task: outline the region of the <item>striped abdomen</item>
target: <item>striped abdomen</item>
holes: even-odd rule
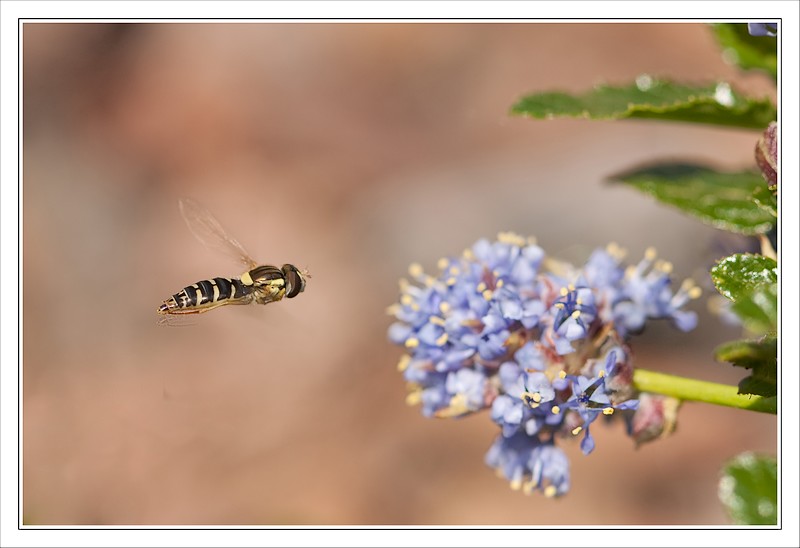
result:
[[[157,311],[161,314],[198,312],[203,309],[224,304],[231,304],[224,301],[242,300],[250,297],[253,290],[252,285],[246,285],[236,278],[231,279],[218,277],[210,280],[203,280],[185,288],[162,303]]]

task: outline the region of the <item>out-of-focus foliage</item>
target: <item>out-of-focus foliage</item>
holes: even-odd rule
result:
[[[763,456],[757,456],[751,453],[745,453],[736,457],[724,467],[719,486],[719,497],[733,521],[744,524],[759,525],[777,525],[777,513],[778,509],[777,498],[777,462],[775,458]]]
[[[600,85],[588,92],[580,95],[558,92],[535,93],[522,97],[511,109],[512,114],[550,120],[557,117],[578,117],[601,120],[640,119],[687,122],[756,129],[763,128],[776,118],[776,109],[768,99],[758,99],[745,97],[737,93],[725,82],[704,86],[689,86],[651,78],[645,75],[639,77],[635,83],[625,86],[612,86]]]
[[[765,186],[763,178],[755,171],[727,172],[719,172],[706,167],[688,164],[659,164],[614,176],[611,178],[625,183],[651,196],[664,203],[674,206],[714,227],[733,232],[750,235],[770,231],[776,219],[771,213],[755,203],[753,198],[754,192]]]

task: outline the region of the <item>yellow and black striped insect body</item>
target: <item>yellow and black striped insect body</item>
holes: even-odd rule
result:
[[[205,245],[223,252],[237,259],[249,269],[237,278],[227,278],[219,277],[200,281],[183,289],[162,302],[157,311],[159,315],[166,317],[175,315],[196,314],[229,304],[266,304],[278,301],[284,298],[293,298],[304,291],[309,273],[290,264],[285,264],[280,268],[270,265],[258,265],[235,239],[228,235],[217,220],[201,205],[191,199],[184,199],[179,202],[180,211],[190,230],[199,241]]]

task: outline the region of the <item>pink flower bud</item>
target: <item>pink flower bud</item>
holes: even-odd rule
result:
[[[777,158],[777,146],[778,142],[777,131],[777,122],[772,122],[764,132],[757,144],[755,151],[755,155],[756,161],[765,179],[771,187],[777,184],[777,173],[778,169]]]
[[[674,431],[677,420],[677,412],[681,401],[671,397],[646,393],[641,393],[639,399],[639,406],[631,421],[631,436],[635,440],[637,447],[652,440],[665,437]]]

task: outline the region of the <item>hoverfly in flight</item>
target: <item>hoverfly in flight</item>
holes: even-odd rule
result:
[[[181,199],[179,203],[179,209],[190,230],[197,239],[206,246],[221,251],[243,263],[248,269],[237,278],[225,278],[219,277],[200,281],[183,289],[162,302],[156,311],[163,317],[161,324],[170,316],[203,313],[218,307],[230,304],[266,304],[278,301],[285,297],[294,298],[305,289],[306,281],[310,276],[308,271],[299,269],[291,264],[285,264],[280,268],[270,265],[259,265],[254,261],[237,240],[229,236],[213,215],[198,203],[190,199]]]

